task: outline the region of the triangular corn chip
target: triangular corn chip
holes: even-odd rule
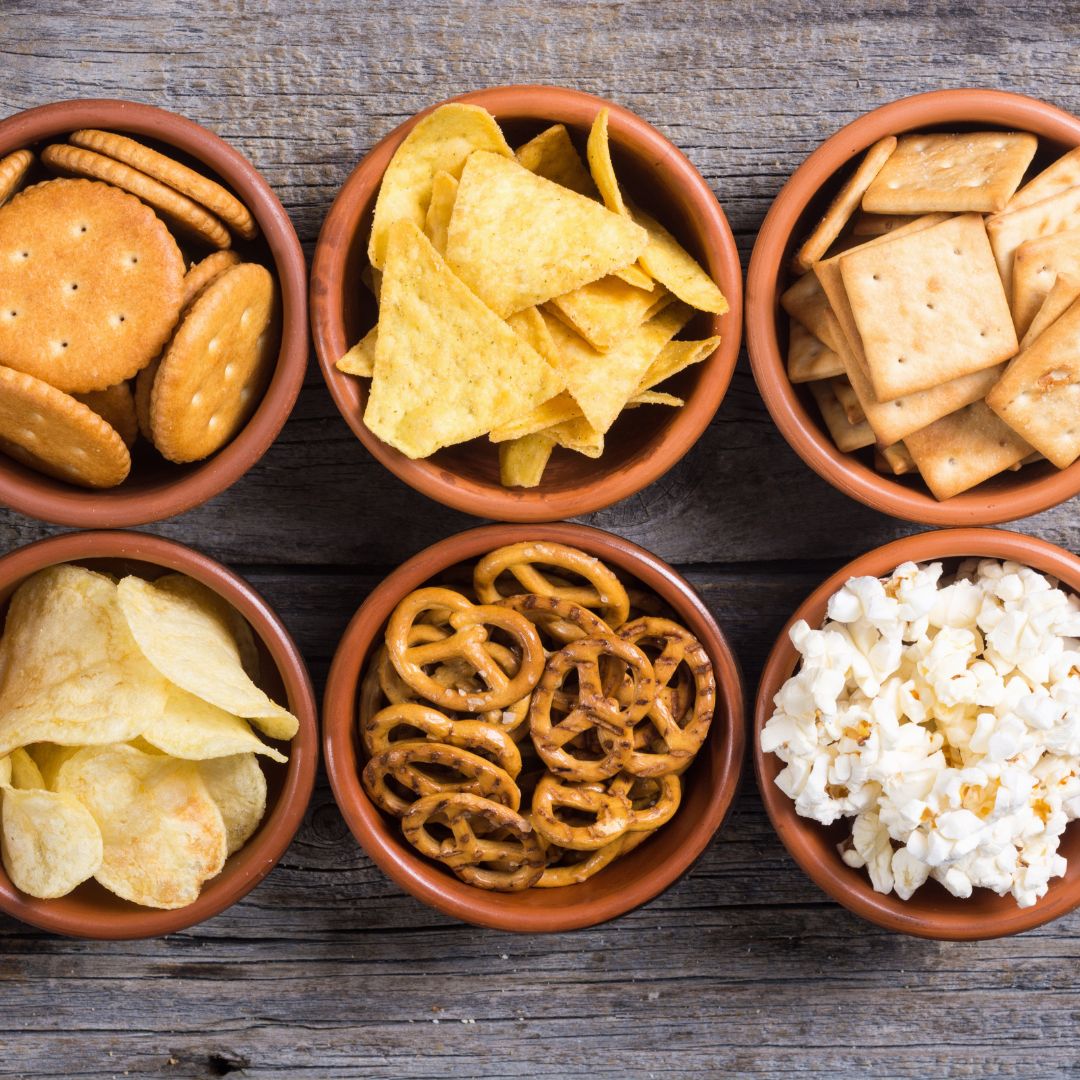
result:
[[[504,318],[523,308],[545,302],[634,262],[649,240],[644,229],[587,198],[529,172],[516,162],[482,150],[471,155],[462,174],[447,239],[447,263],[490,308]]]
[[[446,172],[455,178],[459,177],[468,157],[475,151],[482,150],[512,158],[513,153],[493,117],[484,108],[462,103],[452,103],[440,107],[419,121],[395,152],[381,182],[375,208],[368,251],[370,263],[377,269],[383,269],[390,226],[400,220],[409,220],[419,227],[423,227],[436,173]]]
[[[610,211],[624,216],[628,215],[619,187],[611,158],[608,128],[609,109],[604,108],[597,114],[590,131],[587,147],[587,156],[593,179],[605,204]]]
[[[412,222],[399,222],[390,228],[375,367],[364,420],[373,433],[411,458],[425,457],[446,446],[475,438],[530,411],[562,390],[565,381],[547,361],[459,280]],[[455,221],[468,185],[463,178],[454,217]],[[531,179],[536,179],[515,164],[503,162]],[[500,158],[490,155],[474,155],[502,162]]]
[[[457,192],[458,181],[447,172],[443,171],[436,174],[433,179],[431,198],[426,214],[425,223],[425,233],[440,254],[445,254],[447,232]]]
[[[659,309],[669,295],[666,290],[658,296],[654,290],[644,290],[628,284],[617,276],[609,275],[549,301],[548,307],[597,349],[607,349],[626,337],[647,319],[652,309]]]
[[[531,172],[589,198],[599,198],[595,184],[573,145],[566,128],[563,124],[555,124],[515,150],[515,155],[519,163]]]
[[[363,377],[371,377],[374,372],[374,362],[378,329],[377,325],[370,329],[367,334],[343,355],[336,363],[337,369],[345,373]]]
[[[672,341],[666,344],[639,381],[638,388],[639,393],[646,391],[690,366],[700,362],[713,353],[720,344],[720,336],[716,336],[700,341]]]
[[[728,302],[713,280],[665,227],[639,208],[632,207],[632,218],[647,230],[649,238],[648,246],[640,257],[640,264],[649,275],[694,309],[722,315],[729,310]]]
[[[530,411],[491,431],[488,436],[492,442],[500,443],[538,432],[561,422],[581,415],[580,407],[569,392],[563,391]]]
[[[561,447],[594,459],[599,458],[603,453],[605,442],[605,435],[597,431],[582,415],[556,425],[547,430]]]
[[[556,441],[554,435],[545,430],[500,443],[499,447],[500,481],[504,487],[538,487]]]

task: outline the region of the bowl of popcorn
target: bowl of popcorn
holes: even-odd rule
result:
[[[748,347],[759,391],[782,433],[807,464],[839,489],[885,513],[933,525],[992,524],[1040,512],[1080,492],[1080,425],[1076,424],[1080,366],[1080,120],[1042,101],[992,90],[946,90],[902,99],[866,114],[825,141],[800,167],[778,195],[759,233],[748,274],[746,311]]]
[[[768,814],[789,852],[816,883],[841,904],[880,926],[918,936],[951,940],[986,939],[1025,931],[1065,914],[1080,904],[1080,784],[1080,559],[1045,541],[997,530],[947,530],[912,536],[872,551],[833,574],[797,609],[769,656],[757,695],[754,746],[757,779]]]

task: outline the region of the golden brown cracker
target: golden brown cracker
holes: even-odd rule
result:
[[[34,160],[31,152],[25,149],[21,149],[13,152],[0,159],[0,205],[2,205],[15,193]]]
[[[1024,336],[1060,273],[1080,279],[1080,229],[1074,229],[1025,242],[1016,251],[1013,264],[1012,310],[1018,335]]]
[[[842,452],[851,452],[873,444],[875,440],[873,431],[866,422],[856,425],[850,423],[836,395],[833,380],[807,384],[818,405],[833,441]]]
[[[70,393],[99,390],[131,377],[160,352],[177,319],[182,297],[183,259],[170,233],[153,211],[132,196],[106,184],[80,180],[52,180],[26,189],[0,209],[0,256],[6,268],[0,283],[0,355],[8,366],[24,371]]]
[[[133,396],[139,432],[149,441],[153,442],[150,408],[153,384],[160,365],[160,355],[136,375]]]
[[[852,228],[851,232],[854,237],[866,238],[883,236],[901,227],[910,223],[914,220],[913,215],[887,214],[878,214],[861,211],[852,218]]]
[[[1016,210],[1043,200],[1080,184],[1080,147],[1076,147],[1058,159],[1016,191],[1007,205],[1007,211]]]
[[[1025,242],[1056,233],[1080,228],[1080,187],[1074,187],[1060,192],[1040,201],[993,215],[986,220],[986,229],[1007,296],[1012,296],[1013,263],[1016,250]]]
[[[829,309],[829,303],[814,272],[808,272],[796,280],[780,297],[780,303],[786,312],[831,349],[837,352],[837,343],[831,337],[833,331],[826,317],[826,313]]]
[[[119,434],[126,446],[130,449],[133,445],[138,434],[139,428],[133,392],[129,382],[121,382],[103,390],[71,395],[77,400],[86,405],[105,420]]]
[[[199,292],[225,270],[241,262],[239,255],[231,250],[215,251],[192,266],[184,276],[182,307],[187,307]]]
[[[1067,274],[1059,274],[1020,342],[1021,352],[1029,347],[1037,338],[1065,312],[1080,295],[1080,277],[1073,277]]]
[[[790,323],[787,359],[787,373],[791,383],[800,383],[835,377],[844,373],[844,367],[840,356],[807,330],[800,322],[792,319]]]

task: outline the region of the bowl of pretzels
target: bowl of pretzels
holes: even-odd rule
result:
[[[720,630],[694,589],[666,563],[622,538],[581,525],[558,524],[483,526],[443,540],[403,563],[367,599],[350,622],[332,662],[324,703],[324,746],[333,793],[351,830],[368,855],[403,889],[442,912],[477,925],[522,932],[561,932],[613,919],[653,899],[690,869],[722,824],[736,792],[744,747],[743,693],[738,665]]]

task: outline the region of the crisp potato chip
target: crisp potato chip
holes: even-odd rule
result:
[[[145,725],[163,712],[168,687],[165,679],[147,662],[131,634],[118,603],[117,586],[109,577],[73,565],[59,565],[40,571],[21,585],[11,600],[0,655],[0,755],[20,746],[46,741],[67,745],[94,745],[126,741],[138,735]]]
[[[202,760],[252,752],[265,755],[278,762],[287,762],[287,757],[261,741],[245,719],[235,716],[177,687],[170,690],[163,716],[145,729],[141,738],[150,746],[174,757],[190,760]]]
[[[590,175],[573,145],[567,130],[563,124],[556,124],[541,133],[515,151],[516,158],[523,167],[540,176],[589,198],[598,198],[599,194]]]
[[[232,854],[243,846],[258,827],[266,811],[267,789],[265,777],[253,753],[240,754],[203,761],[197,767],[208,792],[220,811],[226,830],[228,854]]]
[[[41,773],[37,765],[25,749],[20,747],[12,751],[8,759],[11,765],[10,783],[12,787],[20,789],[42,789],[46,787]]]
[[[657,297],[654,289],[644,290],[628,284],[616,275],[609,275],[551,300],[547,307],[598,350],[610,348],[633,332],[667,299],[667,291]]]
[[[162,755],[148,755],[131,746],[122,745],[82,748],[62,765],[57,776],[58,790],[82,802],[99,827],[103,843],[102,862],[94,874],[99,883],[122,898],[146,906],[165,909],[181,908],[197,899],[203,883],[221,871],[227,856],[227,835],[223,817],[200,774],[200,765]]]
[[[426,457],[442,447],[476,438],[543,403],[562,389],[565,381],[552,365],[481,301],[452,272],[416,226],[404,221],[391,228],[375,367],[364,422],[377,436],[411,458]]]
[[[13,884],[24,893],[39,899],[54,899],[65,895],[99,871],[103,856],[102,834],[92,815],[73,795],[39,789],[8,788],[4,791],[0,822],[2,829],[0,844],[4,868]]]
[[[505,425],[493,429],[489,434],[489,439],[496,444],[519,438],[541,431],[561,422],[581,415],[581,409],[569,392],[564,391]]]
[[[121,608],[137,644],[151,664],[176,686],[229,713],[250,719],[269,737],[288,741],[297,733],[298,721],[289,711],[273,702],[246,674],[232,628],[209,590],[188,578],[164,578],[153,584],[132,575],[122,580],[116,589]]]
[[[38,743],[28,746],[27,750],[38,769],[43,781],[42,786],[49,790],[56,790],[56,778],[63,763],[79,751],[80,747],[74,746],[63,746],[51,743]]]
[[[554,436],[547,431],[541,431],[512,440],[501,442],[499,446],[500,481],[504,487],[535,487],[539,485],[556,441]]]
[[[390,227],[398,221],[408,220],[419,228],[423,228],[435,176],[444,171],[455,179],[459,177],[470,155],[479,150],[511,158],[513,154],[494,118],[485,110],[477,106],[460,103],[452,103],[440,107],[419,121],[395,152],[381,182],[375,208],[368,252],[371,265],[380,271],[384,266]]]
[[[672,341],[667,343],[639,381],[638,391],[643,392],[650,389],[688,367],[700,362],[712,355],[719,346],[721,340],[718,335],[701,341]]]
[[[608,127],[609,109],[603,107],[597,115],[590,130],[587,146],[587,156],[592,177],[604,203],[610,211],[629,217],[619,186],[611,157]]]
[[[10,754],[0,758],[0,787],[6,786],[10,784],[12,779],[13,768]]]
[[[370,378],[374,373],[374,364],[378,332],[378,325],[371,328],[364,337],[348,350],[336,363],[337,369],[347,374]]]
[[[490,153],[476,152],[470,157],[462,174],[448,235],[446,257],[451,269],[494,311],[504,318],[516,311],[566,293],[634,262],[649,240],[644,229],[594,201],[535,175],[515,162]]]
[[[606,433],[638,386],[640,380],[664,347],[690,318],[691,312],[686,305],[679,303],[667,308],[631,335],[604,352],[597,351],[553,316],[545,315],[559,354],[557,365],[566,379],[568,389],[589,423],[601,434]]]
[[[431,198],[425,218],[425,231],[432,244],[440,254],[445,254],[448,227],[457,193],[458,181],[446,171],[436,173],[433,179]]]

